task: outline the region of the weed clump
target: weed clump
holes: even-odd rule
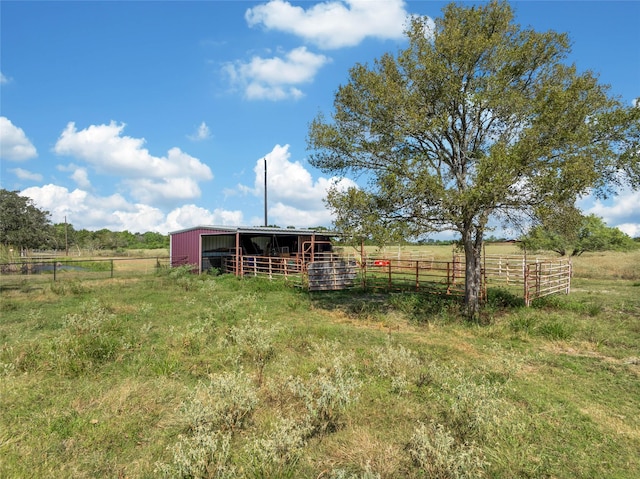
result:
[[[391,391],[395,393],[402,394],[407,393],[412,382],[415,382],[417,371],[420,365],[420,361],[412,351],[401,346],[395,347],[388,345],[385,347],[379,347],[374,350],[375,360],[375,367],[379,376],[391,380]]]
[[[248,460],[248,465],[253,477],[261,477],[288,478],[295,477],[296,467],[302,456],[306,443],[306,439],[309,435],[309,425],[299,422],[292,419],[281,419],[269,433],[262,437],[257,438],[244,449]]]
[[[275,354],[275,337],[280,329],[277,326],[256,318],[252,318],[238,326],[231,327],[228,336],[229,342],[238,346],[242,355],[248,357],[257,368],[258,376],[258,385],[262,384],[264,369],[267,363]]]
[[[226,431],[233,431],[243,427],[251,415],[258,402],[256,391],[251,379],[241,371],[221,374],[213,376],[208,384],[200,382],[191,395],[188,401],[182,404],[181,410],[187,430],[192,432],[221,430]]]
[[[168,448],[173,456],[170,463],[156,462],[154,473],[166,479],[185,478],[234,479],[238,476],[236,467],[231,463],[230,456],[230,434],[200,430],[191,436],[180,436],[176,443]]]
[[[341,415],[347,407],[358,400],[358,392],[362,384],[358,377],[358,373],[354,365],[353,357],[335,356],[330,366],[319,368],[315,374],[305,380],[299,377],[289,377],[289,388],[294,395],[303,400],[307,413],[306,420],[309,425],[311,434],[323,434],[337,430],[340,426]]]
[[[408,446],[408,451],[415,466],[419,467],[426,477],[437,479],[477,479],[485,477],[485,469],[487,465],[481,450],[473,444],[457,443],[454,437],[443,425],[432,423],[428,425],[421,424],[416,428]]]

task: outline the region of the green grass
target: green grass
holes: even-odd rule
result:
[[[168,477],[421,478],[425,477],[550,478],[635,478],[640,467],[640,298],[637,279],[621,279],[619,271],[624,262],[616,254],[609,274],[602,261],[601,274],[594,279],[589,269],[575,271],[572,295],[541,298],[529,309],[507,291],[491,290],[481,324],[469,324],[460,317],[458,301],[439,296],[353,292],[306,293],[279,281],[189,275],[179,269],[158,276],[144,275],[136,278],[48,283],[39,288],[13,288],[1,291],[0,313],[0,477],[124,477],[137,478]],[[630,252],[627,262],[638,259]]]

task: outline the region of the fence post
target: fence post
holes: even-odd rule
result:
[[[528,308],[530,306],[529,289],[529,266],[525,264],[523,270],[524,274],[524,282],[523,280],[524,288],[524,296],[525,304]]]
[[[391,260],[389,260],[388,263],[388,286],[389,292],[392,288],[392,279],[391,264]]]
[[[114,276],[114,260],[112,259],[110,260],[111,266],[111,278],[115,277]]]
[[[54,282],[56,281],[57,273],[57,261],[54,261],[53,264],[53,272]]]
[[[419,291],[420,284],[419,279],[419,260],[416,260],[416,291]]]

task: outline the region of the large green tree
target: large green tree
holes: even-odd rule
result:
[[[49,212],[36,207],[31,199],[20,195],[18,191],[11,191],[4,189],[0,189],[0,242],[6,246],[11,246],[21,249],[29,249],[47,246],[52,242],[53,232],[49,218]]]
[[[585,252],[596,251],[627,251],[637,248],[636,242],[629,236],[617,228],[607,226],[603,219],[593,214],[586,216],[579,215],[572,220],[567,221],[564,217],[551,216],[542,223],[531,228],[521,239],[520,246],[530,251],[543,250],[556,252],[562,256],[567,255],[578,256]]]
[[[639,186],[638,139],[640,108],[622,106],[591,72],[577,73],[575,66],[566,64],[570,41],[564,33],[539,32],[516,25],[511,7],[507,3],[494,1],[469,8],[450,3],[434,23],[423,17],[414,17],[407,29],[408,47],[395,56],[386,53],[371,66],[357,63],[350,71],[348,83],[339,87],[334,99],[334,112],[329,120],[321,113],[310,124],[308,139],[311,164],[328,173],[359,178],[362,187],[359,192],[334,190],[326,200],[337,216],[336,226],[354,221],[354,214],[362,214],[368,223],[374,220],[386,231],[395,230],[403,234],[417,236],[436,231],[457,230],[466,255],[465,302],[469,318],[479,314],[481,278],[481,249],[490,218],[509,221],[554,205],[572,204],[577,196],[590,192],[609,194],[624,181]]]

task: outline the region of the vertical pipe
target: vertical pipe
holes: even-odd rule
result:
[[[236,232],[235,249],[235,257],[235,274],[236,276],[240,276],[240,263],[242,260],[241,256],[240,241],[240,235],[239,231]]]
[[[268,226],[267,209],[267,165],[266,156],[264,159],[264,226],[266,227]]]

